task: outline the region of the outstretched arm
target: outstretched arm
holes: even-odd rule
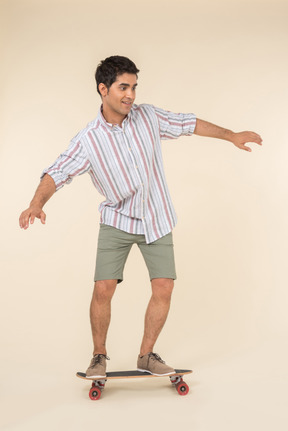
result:
[[[29,226],[29,220],[31,225],[34,223],[35,217],[40,219],[43,225],[45,224],[46,216],[42,209],[45,204],[55,192],[56,188],[54,180],[47,174],[45,174],[40,183],[30,204],[29,208],[21,213],[19,220],[20,227],[26,230]]]
[[[194,132],[195,135],[211,137],[226,140],[231,142],[240,149],[250,152],[253,151],[248,147],[245,145],[249,142],[253,142],[259,145],[262,145],[262,140],[260,136],[256,133],[249,131],[240,132],[236,133],[232,131],[215,125],[206,121],[197,118],[196,122],[196,126]]]

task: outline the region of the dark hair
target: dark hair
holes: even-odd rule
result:
[[[136,77],[139,71],[136,66],[131,60],[126,57],[120,56],[111,56],[101,61],[96,70],[95,75],[96,82],[97,86],[97,92],[101,95],[98,87],[100,83],[104,83],[108,89],[109,89],[112,84],[117,80],[117,76],[125,73],[136,74]]]

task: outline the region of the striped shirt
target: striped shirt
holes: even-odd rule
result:
[[[134,105],[122,123],[122,127],[106,122],[100,109],[97,117],[72,139],[67,150],[59,156],[52,166],[44,170],[42,178],[46,172],[52,177],[58,190],[66,184],[70,183],[75,176],[88,172],[94,185],[100,194],[105,197],[105,201],[100,204],[99,209],[101,215],[100,222],[114,227],[129,233],[145,235],[146,242],[150,243],[171,232],[177,221],[176,216],[167,185],[164,172],[161,145],[161,140],[177,138],[182,135],[191,135],[194,131],[196,123],[196,118],[194,114],[177,114],[166,111],[147,104]]]

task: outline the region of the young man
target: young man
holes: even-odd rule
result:
[[[147,266],[151,282],[152,294],[145,316],[145,328],[137,364],[139,371],[146,371],[156,375],[168,375],[174,372],[153,350],[154,346],[168,315],[172,291],[176,277],[173,248],[172,231],[176,223],[176,216],[166,183],[163,167],[161,148],[161,140],[194,134],[228,140],[240,149],[251,151],[246,142],[254,142],[261,145],[262,141],[258,134],[251,132],[236,133],[196,118],[194,114],[174,114],[147,104],[135,105],[138,69],[132,61],[125,57],[111,56],[100,63],[95,74],[97,90],[101,97],[102,103],[97,117],[71,141],[69,148],[47,169],[43,172],[40,183],[28,209],[20,215],[20,227],[25,229],[38,217],[44,225],[46,217],[42,207],[54,193],[66,184],[70,183],[75,176],[88,172],[96,189],[106,198],[99,208],[101,214],[95,274],[95,283],[90,312],[91,324],[94,346],[93,357],[87,371],[88,376],[98,378],[105,377],[107,353],[106,348],[106,338],[111,316],[111,301],[117,285],[123,280],[123,269],[131,247],[135,243],[139,246]]]

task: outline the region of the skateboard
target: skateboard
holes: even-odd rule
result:
[[[171,382],[176,388],[179,395],[187,395],[189,391],[189,386],[183,380],[183,375],[192,373],[192,370],[180,369],[175,369],[175,373],[171,375],[162,376],[158,376],[152,375],[148,372],[132,371],[125,371],[107,372],[105,378],[101,379],[97,379],[89,377],[86,377],[86,374],[81,372],[77,372],[76,376],[82,379],[88,380],[92,381],[92,386],[89,392],[89,396],[91,400],[99,400],[102,392],[105,386],[106,381],[110,379],[143,378],[169,377]]]

